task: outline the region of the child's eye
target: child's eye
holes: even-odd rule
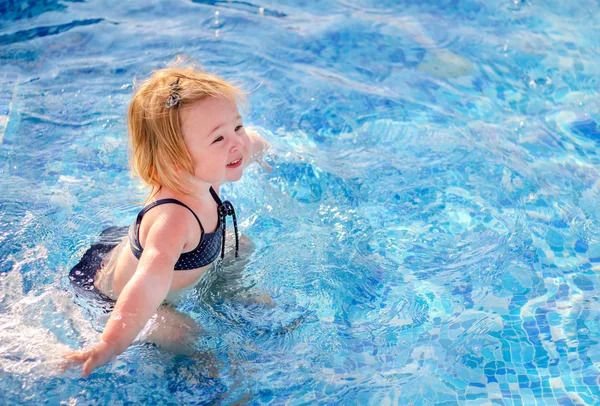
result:
[[[243,128],[243,125],[238,125],[235,129],[236,132]]]
[[[213,141],[213,144],[217,142],[219,142],[223,140],[224,138],[221,136],[218,137],[218,138]]]

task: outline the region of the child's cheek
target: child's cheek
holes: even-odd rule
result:
[[[246,159],[248,159],[250,151],[251,143],[252,142],[250,138],[247,134],[245,134],[244,139],[244,151],[243,151],[245,160]]]

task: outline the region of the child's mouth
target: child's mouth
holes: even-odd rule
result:
[[[232,161],[226,165],[229,168],[236,168],[241,165],[242,159],[243,158],[239,158],[233,161]]]

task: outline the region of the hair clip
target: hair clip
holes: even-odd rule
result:
[[[172,108],[178,105],[181,99],[180,95],[178,94],[179,86],[179,77],[175,82],[171,83],[170,88],[170,93],[165,106],[168,109]]]

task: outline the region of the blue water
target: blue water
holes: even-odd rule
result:
[[[600,403],[600,158],[597,151],[600,140],[600,4],[596,1],[318,1],[298,0],[266,3],[238,1],[49,1],[3,2],[0,7],[0,387],[4,404],[374,404],[436,404],[563,405]],[[274,168],[270,174],[252,166],[241,182],[223,187],[222,195],[234,203],[244,232],[257,246],[242,273],[226,268],[208,276],[180,307],[205,329],[194,356],[177,356],[147,345],[133,346],[112,363],[83,380],[77,371],[59,372],[60,352],[95,342],[103,325],[103,317],[85,303],[76,303],[66,274],[105,227],[130,224],[144,195],[128,172],[125,113],[134,82],[182,53],[251,91],[245,123],[256,127],[273,145],[267,158]],[[263,306],[254,299],[268,293],[276,306]]]

